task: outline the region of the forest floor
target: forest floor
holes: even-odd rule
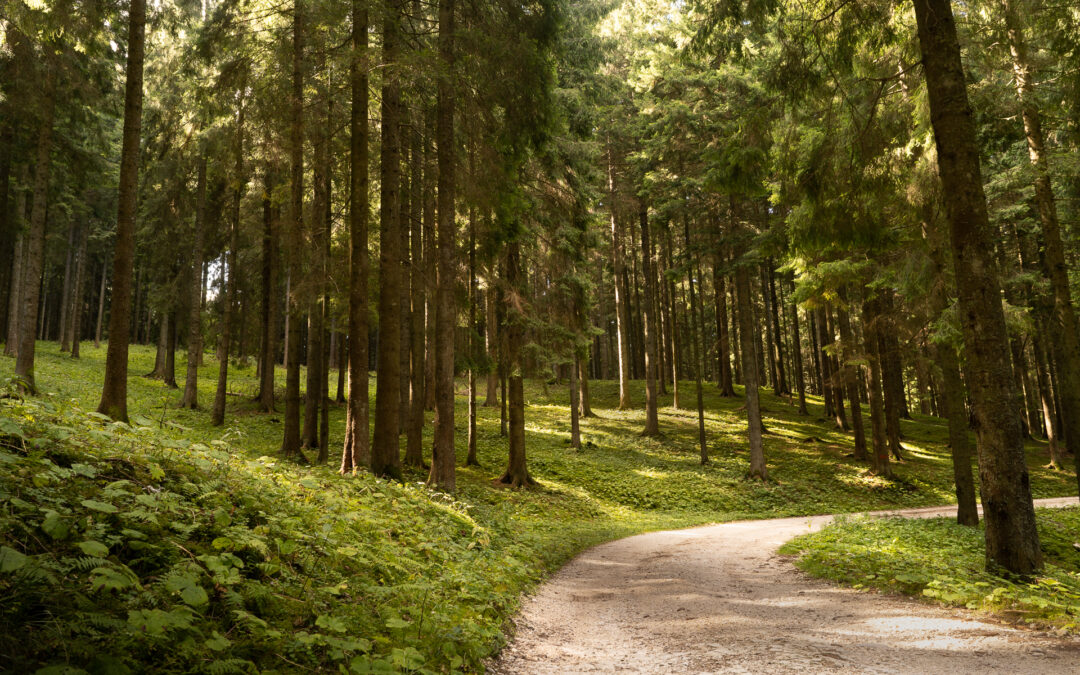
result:
[[[129,425],[112,424],[93,413],[100,396],[105,350],[84,342],[78,362],[60,353],[55,342],[37,346],[38,398],[0,400],[0,598],[0,624],[15,627],[0,634],[0,671],[31,672],[44,665],[121,662],[137,673],[151,663],[157,672],[284,672],[344,668],[354,673],[476,671],[505,644],[506,631],[525,593],[587,547],[645,532],[732,521],[936,506],[954,501],[945,421],[922,415],[902,421],[905,461],[894,464],[897,480],[878,479],[851,456],[852,439],[823,418],[821,399],[809,397],[810,416],[799,416],[787,401],[762,391],[770,483],[749,482],[743,399],[719,397],[715,386],[705,386],[706,426],[711,462],[703,467],[698,461],[696,410],[673,408],[671,393],[660,396],[661,439],[644,439],[643,382],[632,382],[633,410],[619,411],[617,382],[592,381],[593,417],[582,422],[583,449],[569,448],[568,387],[534,380],[526,383],[526,446],[535,488],[513,491],[492,484],[506,464],[506,440],[500,436],[498,408],[478,408],[478,467],[465,467],[467,412],[464,381],[458,383],[457,411],[458,491],[451,497],[423,487],[426,472],[408,468],[402,483],[336,473],[344,425],[344,405],[331,405],[329,466],[302,466],[280,461],[281,413],[260,414],[252,401],[257,383],[252,364],[231,366],[225,426],[208,424],[218,365],[210,354],[199,372],[201,411],[178,410],[179,391],[142,376],[153,368],[153,348],[133,346],[129,372]],[[1075,475],[1048,469],[1045,443],[1029,442],[1026,448],[1035,497],[1074,495]],[[11,377],[13,359],[1,358],[0,383]],[[182,385],[186,357],[179,352],[175,369]],[[693,383],[682,382],[683,401],[693,402]],[[426,414],[425,447],[430,447],[432,413]],[[279,368],[277,396],[281,402],[284,373]]]
[[[896,595],[862,593],[808,577],[777,551],[782,543],[832,523],[831,515],[741,522],[644,534],[597,546],[573,559],[527,600],[515,621],[516,637],[491,665],[492,672],[504,675],[606,672],[667,673],[810,673],[833,672],[882,673],[1075,673],[1080,659],[1080,639],[1013,627],[960,610],[933,606]],[[954,515],[952,508],[892,511],[889,515],[924,518]],[[1040,506],[1073,506],[1076,497],[1041,501]]]

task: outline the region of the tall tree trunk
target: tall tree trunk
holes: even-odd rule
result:
[[[436,139],[438,146],[438,221],[437,252],[438,284],[436,292],[435,381],[435,413],[432,463],[427,483],[443,491],[453,492],[456,488],[454,441],[454,347],[457,318],[456,291],[455,155],[454,125],[455,90],[451,77],[454,66],[455,0],[440,0],[438,49],[441,66],[437,83],[437,122]]]
[[[914,0],[932,123],[936,141],[939,167],[951,229],[951,240],[968,369],[977,425],[981,496],[984,509],[987,566],[1000,567],[1018,574],[1027,574],[1041,568],[1042,558],[1024,452],[1021,424],[1008,361],[1008,341],[983,187],[974,122],[968,101],[952,9],[948,0]]]
[[[679,376],[681,372],[680,362],[682,349],[679,338],[679,330],[677,304],[674,281],[668,278],[666,287],[667,293],[667,306],[669,310],[670,323],[670,346],[669,361],[671,365],[673,398],[672,407],[678,410],[681,406]],[[672,244],[670,227],[664,227],[664,236],[661,241],[665,269],[672,269],[671,253]]]
[[[809,414],[806,406],[805,389],[806,391],[802,353],[802,346],[798,313],[798,307],[793,298],[791,301],[791,311],[793,335],[793,346],[792,348],[798,400],[798,413],[805,416]],[[790,282],[793,289],[794,284]]]
[[[44,265],[44,253],[46,220],[55,102],[55,63],[53,59],[48,60],[44,85],[40,95],[40,113],[35,150],[35,164],[32,202],[29,229],[24,238],[24,257],[22,269],[22,306],[19,323],[20,331],[15,370],[20,388],[30,393],[36,393],[34,370],[36,334],[38,325],[42,273]]]
[[[131,285],[135,246],[134,236],[137,198],[139,149],[143,96],[142,90],[145,28],[145,0],[131,0],[129,12],[129,29],[126,74],[124,118],[118,197],[119,206],[113,265],[113,276],[108,345],[103,392],[97,411],[119,421],[127,421],[127,402],[126,395],[131,299]]]
[[[494,365],[497,361],[497,347],[498,343],[495,301],[495,294],[493,286],[493,280],[494,274],[490,274],[485,292],[485,348],[489,363],[486,381],[486,391],[484,407],[498,407],[498,376]]]
[[[425,117],[424,159],[423,243],[426,293],[425,312],[424,408],[427,411],[435,411],[435,374],[437,274],[436,217],[436,198],[437,158],[434,140],[437,132],[436,126],[436,111],[430,108]]]
[[[189,409],[198,409],[198,353],[202,349],[201,310],[203,251],[206,210],[207,174],[207,154],[204,150],[200,158],[198,166],[196,194],[196,206],[192,250],[192,262],[190,270],[187,364],[184,394],[180,406]],[[270,364],[271,372],[274,364]]]
[[[536,483],[528,473],[525,443],[523,381],[521,351],[524,334],[524,318],[520,309],[510,305],[506,311],[506,325],[507,363],[503,373],[507,372],[509,394],[508,411],[509,455],[507,469],[498,481],[514,487],[523,487]],[[519,293],[523,280],[520,257],[520,244],[514,240],[507,244],[506,265],[506,279],[507,293]]]
[[[761,412],[759,398],[759,386],[754,341],[753,317],[749,271],[746,263],[738,260],[735,275],[735,282],[737,297],[737,310],[739,322],[739,336],[741,344],[742,372],[744,382],[750,452],[750,477],[767,480],[768,476],[763,449]]]
[[[620,281],[625,274],[621,238],[621,230],[615,210],[615,188],[612,152],[609,147],[607,157],[610,224],[614,296],[616,316],[616,334],[618,346],[619,410],[625,410],[633,407],[629,387],[630,375],[629,332],[629,321],[627,303],[624,291],[620,288]]]
[[[405,459],[405,464],[422,468],[429,468],[424,461],[422,435],[424,420],[426,351],[424,341],[425,336],[426,280],[423,262],[428,253],[424,249],[425,243],[422,239],[422,159],[422,138],[417,124],[411,125],[410,179],[410,216],[409,221],[411,246],[410,283],[410,310],[407,315],[410,324],[409,335],[409,406]],[[413,13],[419,15],[419,1],[413,0]]]
[[[720,270],[721,263],[719,253],[713,259],[713,278],[717,332],[718,379],[719,383],[720,395],[726,397],[731,397],[735,395],[733,387],[732,374],[730,358],[730,338],[728,328],[727,292],[724,274]]]
[[[885,428],[885,419],[881,370],[879,327],[880,301],[876,298],[865,299],[862,308],[865,347],[869,370],[869,383],[870,393],[869,398],[872,438],[872,454],[871,469],[876,475],[891,479],[893,475],[889,460],[889,451]]]
[[[327,134],[330,123],[327,114],[321,114],[319,128],[312,130],[313,171],[312,232],[310,247],[310,266],[308,277],[311,281],[308,302],[308,325],[304,416],[301,437],[302,447],[316,449],[320,447],[319,425],[320,409],[327,394],[322,385],[325,380],[322,363],[324,350],[323,338],[325,333],[323,296],[325,292],[327,273],[327,261],[324,253],[329,235],[329,223],[327,219],[327,207],[329,202],[328,183],[330,168],[330,153]],[[321,82],[317,86],[320,107],[327,111],[330,98],[328,90],[329,81],[324,88]],[[317,72],[326,73],[325,62],[318,65]]]
[[[468,376],[468,444],[466,466],[479,466],[477,455],[477,401],[476,366],[478,359],[476,339],[479,329],[476,309],[478,290],[476,272],[476,207],[472,206],[469,213],[469,283],[468,292],[469,314],[468,350],[470,366]],[[475,181],[475,169],[473,157],[470,154],[470,178]]]
[[[20,222],[20,230],[16,237],[11,268],[11,279],[8,303],[8,322],[5,343],[4,355],[13,356],[17,355],[20,331],[19,327],[20,323],[21,304],[23,289],[23,279],[25,271],[25,244],[26,238],[21,230],[21,222],[24,212],[25,190],[19,190],[16,199],[16,211],[17,217]]]
[[[580,395],[579,401],[580,403],[580,416],[584,418],[596,417],[591,408],[589,389],[589,381],[587,360],[578,358],[579,383]]]
[[[652,437],[659,436],[657,400],[657,371],[658,363],[657,332],[655,310],[655,282],[653,274],[652,247],[649,230],[647,203],[642,202],[639,207],[639,216],[643,265],[642,270],[645,280],[644,315],[646,390],[646,421],[642,435]],[[575,408],[572,415],[576,433],[576,418],[577,412]],[[576,372],[572,372],[572,378],[576,386]],[[571,406],[576,407],[576,399]],[[571,371],[576,371],[576,367],[572,367]]]
[[[72,303],[72,286],[75,274],[77,237],[79,228],[73,218],[69,224],[68,233],[67,250],[64,271],[64,277],[61,297],[59,323],[58,340],[60,344],[60,351],[64,353],[70,351],[70,346],[68,330],[71,317],[70,307]]]
[[[301,322],[303,317],[303,303],[298,287],[302,275],[304,170],[303,159],[304,131],[304,51],[305,11],[304,0],[294,0],[292,68],[289,145],[290,175],[290,204],[287,255],[287,316],[285,353],[286,377],[282,454],[288,458],[301,458],[300,393]]]
[[[351,96],[350,129],[349,288],[348,348],[349,390],[345,438],[340,473],[353,473],[370,463],[368,361],[368,324],[367,320],[369,260],[368,253],[368,79],[367,75],[368,9],[365,0],[351,0],[352,35],[352,56],[349,69]]]
[[[950,344],[938,342],[933,346],[933,356],[942,372],[944,414],[948,422],[949,444],[953,466],[955,490],[958,505],[957,520],[960,525],[974,526],[978,525],[978,513],[976,505],[976,490],[972,473],[972,450],[968,435],[968,416],[966,411],[964,387],[961,377],[959,357],[956,348]],[[939,316],[948,309],[950,300],[955,294],[954,289],[955,283],[946,264],[946,233],[931,211],[924,215],[923,233],[929,244],[929,253],[936,272],[937,284],[930,295],[932,299],[932,316]]]
[[[107,280],[107,266],[103,260],[100,275],[100,282],[98,298],[98,304],[94,336],[94,345],[95,349],[99,349],[102,336],[102,332],[104,317],[105,299],[105,295]]]
[[[398,216],[400,177],[400,86],[398,69],[401,35],[401,0],[393,0],[385,10],[383,25],[383,72],[381,128],[382,134],[380,171],[381,185],[380,214],[380,233],[379,350],[376,381],[376,410],[370,470],[377,475],[398,478],[401,474],[401,462],[398,438],[400,409],[400,369],[401,237]]]
[[[277,272],[277,234],[275,226],[276,212],[272,197],[276,179],[271,161],[267,160],[264,167],[262,203],[263,213],[263,230],[261,244],[261,277],[262,295],[259,380],[260,380],[258,402],[261,410],[269,413],[275,411],[275,368],[276,360],[278,291]]]
[[[777,336],[774,335],[771,300],[768,282],[768,275],[765,262],[758,268],[761,294],[763,301],[766,347],[766,360],[768,368],[769,380],[775,396],[779,396],[782,392],[779,376],[779,366],[777,358],[776,343]]]
[[[1030,162],[1034,170],[1035,202],[1043,232],[1044,246],[1043,269],[1050,282],[1053,304],[1050,324],[1055,355],[1061,387],[1059,391],[1065,444],[1076,460],[1077,478],[1080,482],[1080,338],[1077,334],[1077,322],[1069,288],[1068,271],[1045,145],[1045,137],[1035,95],[1023,24],[1017,9],[1017,0],[1001,0],[1028,149]]]
[[[767,266],[767,273],[770,314],[775,338],[776,360],[778,375],[779,394],[790,394],[791,392],[787,379],[785,368],[784,338],[785,334],[781,327],[780,316],[783,310],[782,306],[777,300],[775,274],[771,258]]]
[[[163,385],[176,390],[177,386],[175,375],[175,357],[177,326],[175,310],[170,310],[167,316],[168,328],[166,335],[166,340],[165,357],[163,367]]]
[[[972,452],[968,436],[968,420],[964,404],[964,393],[956,351],[951,345],[939,344],[935,347],[935,355],[943,376],[945,414],[948,420],[949,442],[953,465],[955,490],[958,504],[957,519],[958,524],[975,527],[978,523],[978,513],[976,505],[976,492],[971,468]]]
[[[877,332],[879,343],[879,352],[883,391],[883,399],[887,438],[891,454],[898,462],[903,460],[901,451],[899,421],[901,416],[901,396],[897,395],[895,383],[896,379],[892,337],[893,333],[893,324],[889,313],[892,307],[891,299],[884,301],[884,311],[878,320],[881,324]]]
[[[820,363],[822,375],[822,390],[826,406],[826,415],[834,417],[836,425],[840,430],[847,431],[841,406],[837,406],[835,379],[836,375],[833,371],[831,358],[827,351],[828,346],[833,342],[828,333],[828,327],[824,308],[819,306],[815,310],[815,328],[817,329],[820,352]]]
[[[705,367],[702,339],[704,328],[703,312],[699,300],[700,294],[693,278],[701,279],[701,274],[695,258],[694,267],[690,273],[688,280],[690,302],[691,336],[694,362],[695,380],[695,389],[698,419],[698,437],[700,462],[703,466],[709,462],[704,417],[703,386],[703,379]],[[690,244],[688,224],[684,214],[684,228],[688,249]]]
[[[241,101],[237,115],[234,144],[234,174],[232,178],[233,188],[229,246],[227,256],[228,274],[223,305],[221,337],[218,356],[219,368],[216,393],[211,418],[211,425],[218,426],[224,423],[225,406],[228,378],[228,367],[232,334],[232,324],[238,284],[237,253],[241,211],[241,202],[247,181],[244,172],[244,146],[243,142],[245,109]]]
[[[1039,385],[1041,409],[1050,458],[1050,467],[1063,470],[1067,456],[1060,438],[1059,422],[1055,410],[1055,398],[1050,375],[1048,359],[1042,338],[1036,335],[1033,341],[1033,347],[1036,363],[1036,373]]]
[[[842,359],[841,370],[841,376],[843,383],[847,390],[849,399],[854,437],[854,456],[856,460],[863,461],[867,460],[867,450],[862,417],[859,392],[859,384],[856,367],[853,363],[856,359],[856,350],[848,313],[843,307],[837,307],[837,322],[840,334]]]
[[[77,263],[72,308],[72,319],[70,323],[71,358],[80,358],[80,344],[82,337],[83,316],[85,289],[85,281],[87,266],[87,255],[88,235],[87,226],[80,229],[77,258]]]

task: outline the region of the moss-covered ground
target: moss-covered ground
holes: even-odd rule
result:
[[[132,348],[129,386],[130,426],[111,423],[94,414],[103,375],[104,350],[83,344],[83,358],[73,362],[52,343],[38,343],[37,374],[41,397],[0,400],[0,625],[0,670],[62,672],[142,672],[151,664],[156,672],[402,672],[475,671],[503,642],[506,623],[523,593],[583,547],[642,531],[742,519],[937,505],[953,501],[944,421],[920,416],[902,423],[906,455],[893,482],[877,479],[850,457],[851,439],[821,418],[821,401],[811,397],[809,417],[800,417],[784,399],[763,395],[770,483],[746,481],[747,449],[741,399],[724,399],[706,384],[705,405],[711,463],[700,466],[696,444],[696,411],[671,408],[671,395],[661,396],[661,440],[642,439],[644,409],[618,411],[616,383],[591,381],[593,418],[583,421],[584,447],[571,450],[566,384],[527,383],[526,438],[530,471],[540,484],[529,490],[501,489],[492,483],[507,461],[497,408],[479,408],[478,467],[464,467],[467,402],[460,381],[457,413],[458,491],[453,497],[425,489],[421,472],[407,472],[404,482],[335,474],[336,455],[342,439],[344,407],[331,408],[331,466],[307,467],[280,460],[281,415],[256,413],[254,368],[232,366],[226,425],[212,428],[207,411],[177,410],[180,393],[140,375],[152,369],[153,349]],[[1071,495],[1074,476],[1046,469],[1046,448],[1034,442],[1027,447],[1036,497]],[[200,374],[200,401],[211,402],[217,366],[209,355]],[[11,377],[12,359],[1,359],[0,381]],[[643,383],[634,382],[634,402],[643,402]],[[684,382],[684,400],[692,401],[693,383]],[[184,358],[179,354],[176,374],[183,378]]]

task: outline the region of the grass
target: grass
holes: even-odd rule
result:
[[[1070,507],[1063,509],[1037,509],[1037,519],[1045,560],[1044,571],[1030,578],[1002,577],[985,572],[983,535],[979,529],[960,526],[950,519],[914,519],[858,517],[836,521],[817,532],[796,538],[781,547],[781,553],[798,555],[797,565],[809,573],[855,587],[916,596],[929,601],[981,611],[1010,621],[1057,628],[1062,633],[1080,633],[1080,550],[1074,547],[1080,532],[1080,508]]]
[[[339,477],[331,467],[301,467],[276,460],[282,429],[280,414],[259,414],[250,400],[256,385],[253,368],[232,367],[225,427],[210,427],[208,412],[177,410],[180,393],[139,375],[152,369],[153,349],[133,347],[129,383],[130,428],[94,417],[103,375],[104,350],[83,344],[83,359],[73,362],[52,343],[38,343],[37,380],[44,394],[37,399],[0,401],[0,596],[0,623],[19,627],[0,637],[0,670],[26,671],[70,664],[91,672],[138,672],[152,662],[157,672],[290,672],[329,669],[363,672],[478,670],[502,646],[507,618],[515,612],[520,595],[574,554],[595,543],[643,531],[743,519],[935,505],[953,501],[945,422],[924,416],[902,423],[907,459],[896,466],[897,481],[882,481],[851,459],[851,439],[823,420],[821,399],[810,398],[811,417],[800,417],[783,399],[763,395],[769,484],[746,481],[748,461],[742,400],[721,398],[713,386],[705,387],[706,421],[711,463],[703,468],[696,457],[696,411],[672,409],[670,395],[661,398],[661,440],[640,438],[644,409],[618,411],[616,382],[590,382],[595,417],[582,422],[583,450],[570,450],[567,387],[527,382],[526,445],[536,489],[508,490],[492,485],[507,461],[496,408],[479,408],[478,467],[465,467],[466,392],[460,382],[457,413],[458,491],[453,497],[426,490],[421,473],[409,472],[400,484],[365,476]],[[1072,475],[1046,469],[1047,448],[1034,442],[1027,447],[1035,496],[1071,495]],[[200,373],[200,402],[209,405],[217,367],[210,357]],[[341,447],[344,407],[330,411],[332,449]],[[2,359],[0,380],[9,377],[14,363]],[[634,401],[643,402],[643,383],[633,382]]]

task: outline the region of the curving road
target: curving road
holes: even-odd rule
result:
[[[808,577],[775,552],[784,541],[827,524],[833,516],[740,522],[639,535],[595,547],[576,557],[525,601],[516,622],[516,637],[488,667],[498,674],[635,673],[1039,673],[1080,673],[1080,639],[1058,637],[978,619],[968,612],[931,606],[911,599],[850,590]],[[953,516],[955,507],[877,513],[915,517]],[[1077,504],[1077,498],[1037,500],[1039,507]]]

